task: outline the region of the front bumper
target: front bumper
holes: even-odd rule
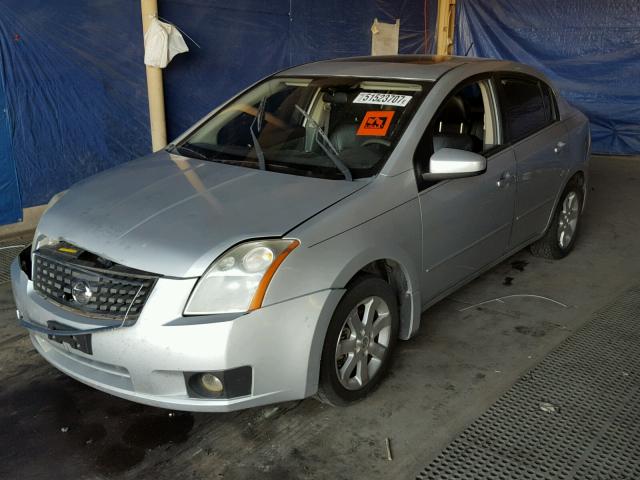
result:
[[[136,323],[131,326],[96,332],[91,337],[92,355],[48,339],[46,334],[30,331],[32,342],[40,354],[55,367],[81,382],[119,397],[154,406],[180,410],[221,412],[302,398],[316,393],[322,346],[326,330],[332,314],[344,290],[325,290],[268,306],[234,318],[218,315],[191,317],[182,317],[182,310],[197,279],[161,279],[157,283]],[[17,307],[25,321],[42,326],[53,321],[75,329],[85,330],[100,327],[100,321],[77,315],[46,300],[34,291],[32,283],[15,260],[11,267],[12,285]],[[183,372],[216,371],[227,370],[250,365],[252,372],[251,395],[229,399],[206,399],[189,397]]]

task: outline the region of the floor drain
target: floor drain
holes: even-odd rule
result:
[[[478,479],[533,480],[558,479],[628,480],[640,478],[640,354],[640,289],[636,288],[627,292],[615,302],[598,313],[582,328],[568,338],[536,367],[520,379],[491,407],[448,446],[417,476],[418,480]]]

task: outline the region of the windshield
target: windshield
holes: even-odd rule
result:
[[[175,151],[185,156],[292,174],[334,179],[347,179],[369,177],[378,172],[397,142],[424,95],[427,84],[334,77],[307,78],[273,77],[247,91],[208,119],[194,132],[173,147]]]

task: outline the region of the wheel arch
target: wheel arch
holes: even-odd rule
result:
[[[365,275],[374,275],[386,281],[394,290],[398,304],[398,311],[400,323],[399,338],[407,340],[416,332],[419,327],[421,313],[421,301],[419,287],[418,273],[397,255],[372,255],[355,260],[345,267],[335,282],[343,288],[348,289],[350,284],[360,276]]]
[[[550,226],[559,203],[565,190],[572,182],[576,182],[583,192],[583,202],[582,207],[583,211],[586,203],[587,191],[587,181],[586,172],[581,169],[577,169],[572,172],[571,176],[564,182],[559,190],[545,228],[542,234],[543,235]]]
[[[587,180],[586,173],[581,169],[579,169],[571,176],[565,185],[563,191],[571,182],[576,181],[579,187],[581,187],[583,194],[582,210],[583,212],[586,204],[587,193],[588,195],[587,188]]]
[[[399,302],[400,328],[398,338],[405,340],[411,338],[419,328],[421,312],[421,300],[419,286],[419,271],[415,267],[415,262],[410,261],[411,257],[399,247],[393,249],[394,255],[384,254],[379,250],[365,250],[353,257],[345,264],[334,278],[331,291],[335,293],[325,307],[325,313],[321,316],[324,320],[318,323],[315,328],[313,345],[309,355],[309,368],[307,378],[306,395],[311,395],[317,392],[319,378],[322,349],[331,317],[339,302],[351,283],[361,275],[368,274],[383,275],[381,269],[386,269],[393,282],[400,282],[391,285],[396,294],[402,296]],[[406,282],[404,289],[395,290],[402,282]]]

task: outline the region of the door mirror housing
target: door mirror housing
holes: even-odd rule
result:
[[[436,152],[430,157],[429,166],[429,172],[423,173],[422,178],[427,181],[460,178],[479,175],[485,172],[487,167],[487,161],[485,157],[479,154],[470,151],[448,148],[442,148]]]

